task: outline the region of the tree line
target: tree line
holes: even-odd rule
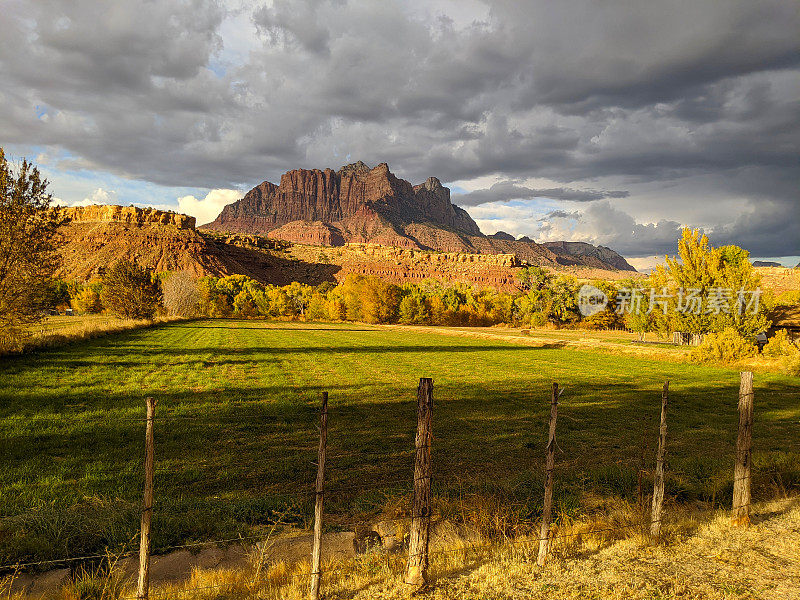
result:
[[[646,279],[580,281],[571,275],[551,273],[538,266],[527,266],[516,271],[516,291],[481,289],[465,283],[432,280],[398,285],[370,276],[350,274],[341,281],[312,286],[296,282],[283,286],[267,285],[243,275],[196,278],[185,272],[156,274],[144,267],[123,259],[110,266],[99,280],[87,282],[56,280],[53,276],[58,266],[58,212],[50,209],[51,196],[37,168],[26,161],[13,170],[0,147],[0,350],[12,348],[29,333],[29,325],[42,319],[49,310],[69,307],[82,313],[108,312],[129,319],[152,319],[161,313],[189,317],[217,317],[355,321],[378,324],[394,323],[449,326],[486,326],[505,324],[521,327],[581,327],[591,329],[630,329],[643,337],[653,331],[666,338],[676,331],[708,336],[712,352],[752,353],[754,349],[752,336],[769,328],[768,313],[778,303],[797,304],[797,295],[780,299],[760,290],[760,280],[745,250],[735,246],[712,247],[702,232],[685,229],[678,243],[678,256],[668,259]],[[586,288],[604,302],[591,311],[582,310],[581,299]],[[743,294],[750,294],[746,309],[742,310]]]

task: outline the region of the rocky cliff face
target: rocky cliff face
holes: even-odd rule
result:
[[[442,186],[439,180],[433,177],[417,186],[393,176],[385,162],[371,169],[359,161],[338,170],[295,170],[282,174],[279,186],[266,181],[252,190],[241,200],[225,207],[216,220],[208,225],[209,229],[265,234],[293,223],[289,231],[300,238],[291,240],[300,242],[320,236],[320,222],[339,231],[339,245],[347,242],[390,242],[405,247],[421,247],[404,232],[404,227],[416,223],[428,223],[462,235],[481,235],[478,227],[465,211],[451,204],[449,189]],[[302,232],[306,226],[313,231],[307,233]]]
[[[610,250],[585,244],[541,245],[527,238],[516,240],[509,234],[484,235],[467,212],[451,203],[449,191],[435,176],[416,186],[395,176],[384,162],[371,169],[361,161],[336,170],[294,170],[283,174],[278,185],[266,181],[254,188],[241,200],[225,207],[217,219],[205,227],[216,231],[260,234],[297,243],[328,246],[341,246],[348,243],[377,244],[406,249],[426,249],[454,253],[517,254],[522,260],[548,266],[573,265],[633,270],[622,257]]]
[[[142,208],[131,206],[126,207],[114,205],[92,205],[83,207],[63,207],[58,209],[62,216],[74,223],[109,223],[113,222],[139,225],[154,224],[171,225],[181,229],[195,230],[195,218],[186,215],[149,208]]]
[[[541,245],[558,255],[558,263],[564,265],[580,265],[598,268],[606,268],[610,267],[619,270],[637,271],[621,256],[609,248],[602,246],[596,246],[583,242],[571,242],[560,241],[556,242],[545,242]]]
[[[59,231],[62,243],[59,250],[62,260],[58,276],[65,279],[87,280],[98,276],[120,259],[131,260],[156,272],[175,271],[187,271],[197,276],[244,274],[265,282],[284,281],[287,273],[285,260],[280,260],[268,252],[260,251],[278,248],[284,246],[262,238],[205,236],[195,230],[195,219],[189,216],[151,209],[106,205],[57,209],[68,219]]]
[[[249,234],[226,234],[196,231],[192,217],[161,211],[114,206],[94,206],[61,209],[69,219],[61,229],[63,263],[59,277],[84,280],[96,277],[121,258],[132,260],[157,272],[188,271],[198,276],[244,274],[264,282],[282,285],[295,281],[316,285],[324,281],[340,281],[350,273],[369,274],[397,283],[433,278],[448,281],[457,281],[509,290],[515,289],[517,271],[525,261],[565,270],[572,267],[561,267],[565,259],[547,248],[531,241],[515,240],[510,236],[488,237],[462,234],[427,223],[413,223],[398,231],[381,216],[373,216],[361,222],[366,229],[345,229],[344,233],[352,239],[374,239],[377,243],[345,243],[342,230],[322,221],[292,221],[269,233],[277,239]],[[292,245],[280,239],[302,236],[308,245]],[[419,250],[422,246],[455,247],[451,252]],[[614,275],[607,271],[592,276]],[[435,194],[437,184],[429,182]]]

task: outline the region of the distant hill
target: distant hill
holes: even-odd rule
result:
[[[516,273],[524,263],[517,254],[497,252],[497,247],[486,253],[451,253],[369,244],[349,244],[340,247],[292,243],[251,234],[196,230],[194,217],[159,210],[130,207],[97,205],[59,209],[68,222],[60,228],[62,265],[57,275],[65,279],[89,280],[101,276],[108,267],[121,258],[132,260],[157,272],[187,271],[198,276],[243,274],[265,283],[283,285],[296,281],[312,285],[340,281],[350,273],[376,276],[399,284],[436,278],[446,281],[458,281],[507,290],[516,289]],[[592,266],[597,259],[585,259],[591,266],[565,266],[558,262],[566,260],[551,252],[552,264],[548,267],[588,278],[616,278],[623,272]],[[501,245],[514,243],[513,239],[497,241]]]
[[[523,261],[548,266],[584,266],[605,269],[635,271],[623,257],[609,249],[588,244],[559,242],[546,246],[526,238],[516,240],[508,234],[484,235],[467,212],[451,203],[449,189],[433,176],[418,186],[396,177],[384,162],[371,169],[361,161],[336,170],[293,170],[283,174],[278,185],[265,181],[251,190],[240,200],[225,207],[217,218],[202,229],[226,232],[257,234],[298,243],[340,247],[346,244],[375,244],[406,249],[432,250],[446,252],[493,254],[515,254]]]
[[[187,271],[197,276],[244,274],[264,282],[289,283],[293,274],[289,264],[267,252],[258,252],[256,243],[241,239],[203,235],[195,229],[194,217],[153,209],[104,205],[62,208],[61,212],[69,221],[59,231],[63,244],[60,249],[62,264],[57,275],[65,279],[87,280],[102,275],[105,269],[120,259],[132,260],[157,272],[174,271]]]
[[[604,246],[596,246],[583,242],[560,242],[544,242],[542,245],[556,253],[560,264],[578,264],[569,261],[575,260],[584,265],[599,268],[611,268],[619,270],[635,270],[626,260],[613,250]]]
[[[782,268],[783,266],[781,263],[769,261],[760,261],[756,260],[751,262],[754,267],[773,267]]]

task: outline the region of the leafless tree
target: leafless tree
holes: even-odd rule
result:
[[[199,306],[200,297],[196,279],[188,272],[182,271],[173,273],[166,277],[162,283],[163,299],[164,306],[169,314],[178,316],[189,317],[197,315]]]

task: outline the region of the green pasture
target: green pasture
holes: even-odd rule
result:
[[[652,467],[663,380],[670,380],[668,447],[668,494],[671,501],[723,505],[730,500],[737,417],[738,372],[726,369],[658,361],[550,346],[534,347],[507,342],[364,325],[208,320],[167,324],[17,357],[0,358],[0,563],[45,560],[135,545],[143,476],[144,398],[157,397],[154,543],[157,549],[184,543],[257,534],[278,517],[303,524],[310,517],[316,454],[319,393],[330,392],[327,512],[333,525],[374,513],[411,488],[417,379],[434,378],[434,484],[437,495],[452,497],[471,492],[500,495],[533,518],[539,508],[551,383],[556,381],[565,389],[559,406],[556,504],[561,512],[578,511],[583,491],[634,499],[643,451],[646,469]],[[800,492],[800,379],[776,374],[755,374],[754,491],[756,498]]]

